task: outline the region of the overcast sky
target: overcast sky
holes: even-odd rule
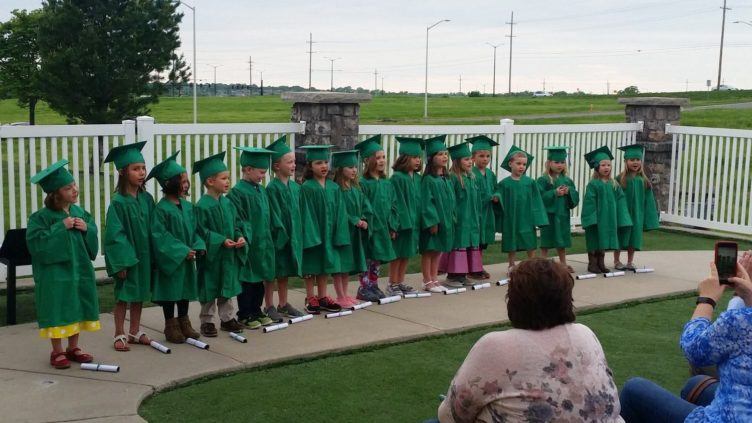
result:
[[[415,1],[395,0],[366,1],[352,0],[288,0],[266,1],[238,0],[192,0],[197,8],[197,66],[199,82],[212,82],[214,70],[210,65],[217,65],[217,82],[249,82],[249,55],[253,58],[253,82],[257,83],[262,70],[265,85],[308,85],[308,36],[313,32],[313,87],[329,89],[331,57],[335,59],[334,85],[374,88],[374,70],[378,71],[378,85],[389,91],[422,92],[424,83],[426,27],[442,19],[451,19],[430,30],[429,63],[429,92],[458,92],[461,75],[463,91],[492,89],[493,49],[485,43],[505,44],[497,49],[496,92],[507,92],[509,70],[509,15],[514,11],[512,91],[537,90],[558,90],[604,93],[609,82],[612,91],[636,84],[641,91],[684,91],[705,89],[706,79],[717,79],[722,0],[638,0],[630,1],[582,0],[560,1],[526,0]],[[737,20],[752,21],[752,0],[729,0],[723,66],[723,82],[739,88],[752,88],[752,26],[732,23]],[[181,6],[185,14],[181,28],[182,51],[192,64],[192,11]],[[0,20],[6,20],[14,8],[34,9],[42,4],[37,0],[1,0]]]

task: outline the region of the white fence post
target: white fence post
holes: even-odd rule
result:
[[[514,119],[501,119],[500,124],[503,130],[503,139],[498,152],[498,162],[500,166],[504,158],[514,144]],[[509,175],[510,173],[500,167],[497,172],[497,177],[499,180],[503,179]]]
[[[155,164],[154,137],[154,118],[149,116],[140,116],[136,118],[138,139],[140,141],[147,141],[142,151],[144,157],[147,170],[147,174],[152,169]],[[151,180],[146,183],[146,190],[154,196],[156,195],[156,187],[153,180]]]

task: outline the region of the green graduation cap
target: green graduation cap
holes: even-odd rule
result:
[[[473,145],[472,150],[473,153],[477,151],[492,151],[493,147],[498,145],[498,143],[492,139],[484,135],[480,135],[465,139],[465,140]]]
[[[396,141],[400,143],[398,153],[399,155],[414,156],[421,156],[423,150],[424,140],[420,138],[400,137],[395,137]]]
[[[516,146],[512,144],[512,146],[502,162],[500,167],[512,173],[509,163],[514,155],[518,153],[524,153],[527,157],[528,160],[527,165],[528,169],[531,165],[535,157]]]
[[[328,161],[330,157],[330,150],[335,146],[329,145],[306,145],[299,148],[305,151],[307,161],[311,162],[314,161],[321,160]]]
[[[633,159],[638,159],[643,160],[645,148],[643,145],[635,144],[626,146],[618,147],[618,149],[624,151],[624,160]]]
[[[381,144],[382,135],[375,135],[364,140],[353,147],[355,150],[359,151],[362,159],[365,159],[370,157],[379,151],[383,151]]]
[[[445,144],[446,135],[441,135],[435,137],[429,138],[424,140],[425,151],[427,156],[431,156],[442,151],[446,151],[447,147]]]
[[[146,143],[146,141],[139,142],[117,146],[110,150],[104,161],[105,163],[114,162],[116,169],[122,169],[133,163],[145,163],[145,159],[141,153],[141,151]]]
[[[30,183],[39,184],[45,193],[50,193],[75,181],[74,180],[73,175],[64,167],[69,163],[66,158],[55,163],[33,176],[30,180]]]
[[[332,168],[345,167],[353,167],[357,166],[358,162],[358,150],[349,150],[345,151],[341,151],[332,153]]]
[[[179,175],[185,172],[187,170],[176,161],[176,157],[179,155],[180,151],[176,151],[175,153],[151,169],[146,179],[156,178],[160,185],[164,187],[164,183],[175,176]]]
[[[272,158],[272,162],[276,162],[283,156],[288,153],[292,151],[287,143],[287,135],[283,135],[272,143],[266,147],[266,149],[273,152]]]
[[[452,160],[459,160],[463,158],[470,157],[472,156],[469,146],[469,142],[464,142],[459,144],[449,147],[448,148],[449,153]]]
[[[613,160],[614,157],[610,150],[607,146],[603,146],[584,155],[587,162],[591,169],[596,169],[602,160]]]
[[[240,147],[233,147],[237,150],[242,151],[239,160],[241,166],[244,167],[249,166],[255,168],[268,170],[270,166],[270,159],[275,152],[262,148],[254,147]]]
[[[224,171],[228,170],[224,160],[226,152],[224,151],[197,161],[193,163],[192,173],[199,173],[202,184],[210,177]]]
[[[557,162],[562,162],[566,161],[567,157],[567,150],[570,148],[567,146],[548,146],[543,148],[548,152],[547,156],[547,160]]]

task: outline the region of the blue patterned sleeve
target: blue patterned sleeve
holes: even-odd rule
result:
[[[707,366],[717,364],[724,360],[735,352],[739,347],[738,339],[741,334],[747,332],[752,328],[749,321],[737,318],[737,314],[733,312],[723,312],[712,325],[709,320],[703,317],[692,319],[685,325],[680,342],[681,347],[688,361],[694,366]]]

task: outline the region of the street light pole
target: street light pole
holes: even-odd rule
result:
[[[425,71],[425,78],[424,101],[424,118],[428,118],[428,97],[427,93],[428,89],[428,48],[429,44],[428,42],[429,30],[443,22],[448,22],[451,20],[445,19],[441,20],[426,28],[426,48]]]
[[[495,45],[487,42],[486,44],[487,44],[493,48],[493,75],[492,92],[492,96],[496,97],[495,96],[496,74],[496,69],[497,47],[498,47],[504,44],[503,43]]]
[[[179,3],[187,7],[192,10],[193,24],[193,123],[196,124],[197,122],[197,80],[198,82],[197,73],[196,48],[196,6],[191,6],[182,1]]]

